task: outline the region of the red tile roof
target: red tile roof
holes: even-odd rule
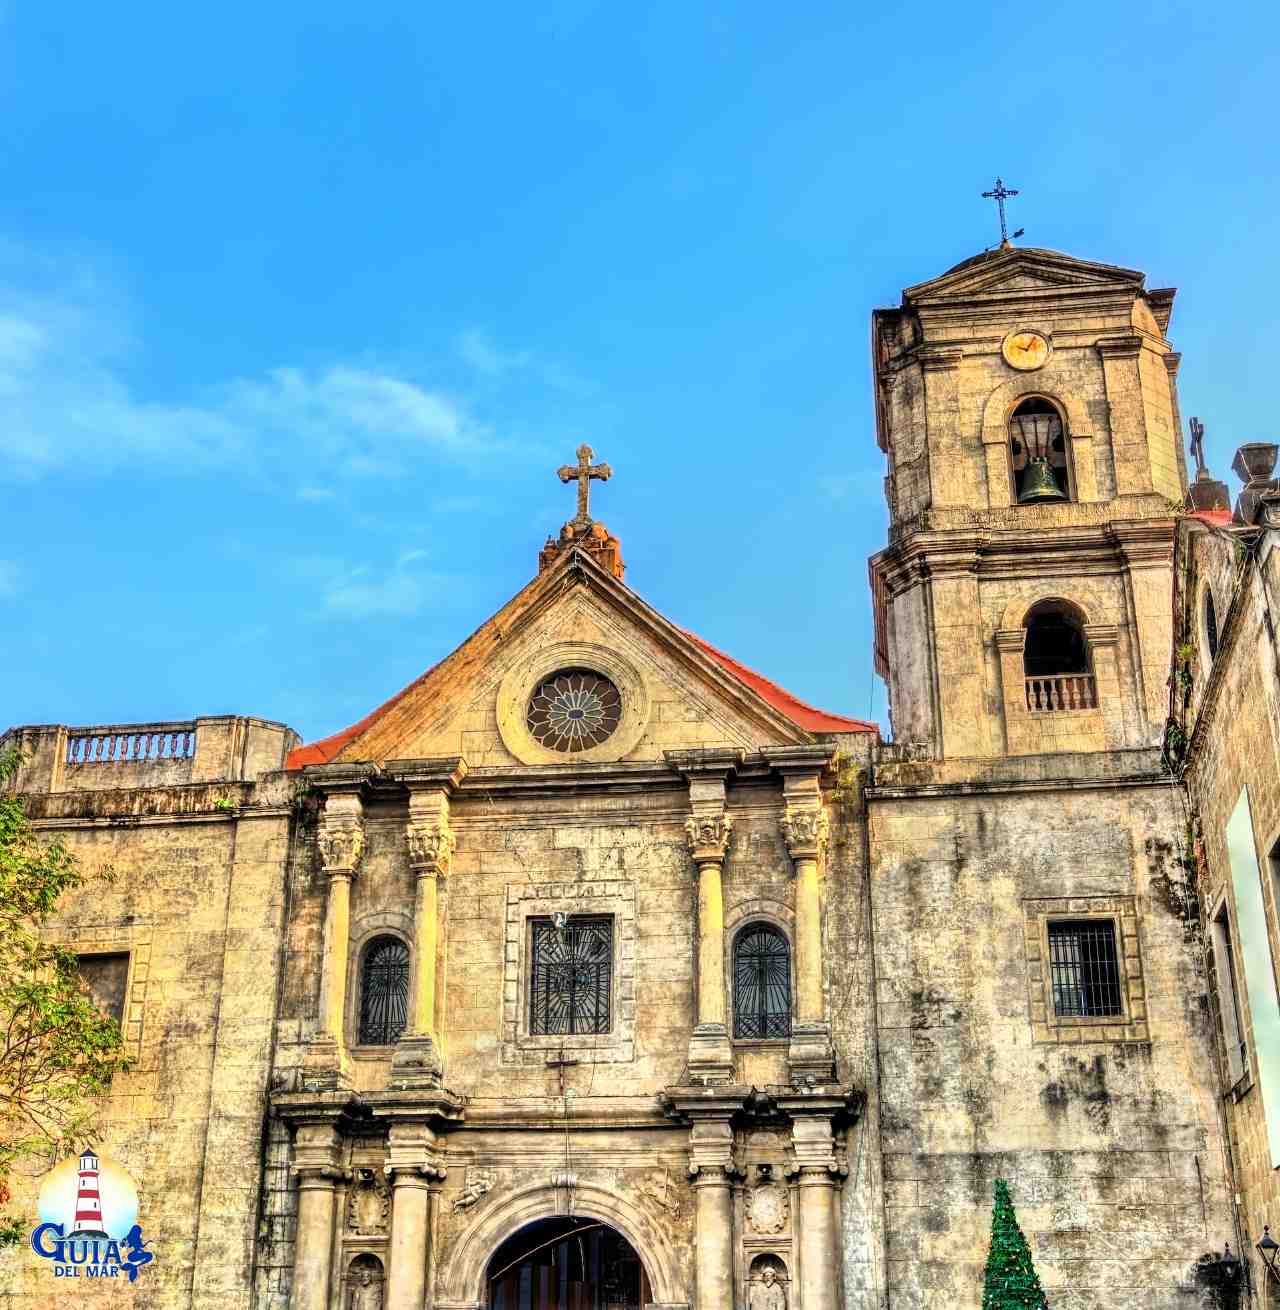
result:
[[[329,763],[340,753],[344,746],[367,730],[395,705],[427,679],[437,666],[432,666],[425,673],[380,705],[358,722],[349,727],[318,741],[295,748],[287,758],[285,769],[299,769],[308,765]]]
[[[1213,526],[1224,527],[1230,526],[1233,519],[1233,512],[1227,508],[1223,510],[1208,510],[1192,511],[1188,516]]]
[[[878,724],[828,713],[808,705],[762,675],[748,668],[688,630],[683,630],[688,637],[730,673],[799,726],[813,732],[879,732]]]

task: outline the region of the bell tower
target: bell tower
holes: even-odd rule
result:
[[[934,759],[1134,748],[1160,742],[1165,722],[1171,635],[1171,570],[1174,517],[1187,492],[1175,382],[1179,357],[1165,338],[1175,291],[1146,289],[1140,272],[1005,244],[904,292],[900,307],[873,312],[872,340],[878,444],[888,457],[890,544],[869,561],[876,620],[876,667],[888,684],[894,737],[928,745]]]

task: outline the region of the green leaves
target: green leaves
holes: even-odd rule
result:
[[[995,1183],[991,1242],[986,1268],[982,1310],[1047,1310],[1048,1304],[1036,1273],[1027,1241],[1018,1224],[1006,1180],[998,1179]]]
[[[41,842],[18,796],[0,793],[0,1206],[9,1199],[7,1180],[17,1160],[54,1158],[75,1149],[93,1133],[94,1099],[108,1090],[113,1074],[128,1067],[116,1021],[96,1007],[81,984],[75,955],[46,937],[45,924],[66,894],[81,889],[86,881],[72,854],[58,841]],[[14,1217],[0,1213],[0,1248],[21,1240],[24,1225]],[[0,754],[0,787],[13,778],[21,762],[16,750]]]

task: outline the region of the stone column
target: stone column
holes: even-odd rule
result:
[[[696,1249],[695,1254],[696,1310],[734,1310],[733,1254],[734,1250],[732,1187],[736,1170],[732,1153],[733,1132],[728,1118],[694,1122],[691,1131],[690,1173],[693,1177],[696,1199]]]
[[[327,880],[320,991],[318,1028],[305,1061],[304,1075],[310,1086],[325,1088],[350,1085],[345,1038],[345,1018],[349,941],[350,891],[364,847],[363,811],[360,796],[354,792],[327,795],[317,842],[322,869]]]
[[[443,1035],[439,1030],[440,997],[438,985],[438,961],[443,952],[446,926],[441,904],[457,840],[450,825],[450,796],[466,774],[466,766],[459,758],[439,761],[426,761],[391,771],[409,787],[409,810],[406,839],[409,866],[415,877],[414,943],[407,1027],[394,1052],[389,1087],[396,1090],[439,1086],[443,1071]]]
[[[417,1122],[394,1123],[389,1130],[388,1161],[385,1168],[392,1181],[392,1206],[391,1229],[387,1251],[388,1265],[386,1310],[422,1310],[425,1299],[430,1240],[430,1205],[432,1188],[446,1175],[442,1162],[435,1152],[436,1135],[426,1124]]]
[[[296,1130],[293,1171],[298,1184],[298,1201],[293,1280],[290,1302],[291,1310],[327,1310],[331,1284],[335,1210],[335,1185],[341,1175],[339,1164],[339,1134],[333,1123],[302,1124]]]
[[[832,1115],[845,1114],[858,1099],[842,1088],[837,1095],[822,1096],[816,1101],[803,1101],[797,1096],[778,1101],[792,1116],[792,1143],[796,1161],[792,1175],[798,1190],[798,1271],[792,1285],[800,1291],[800,1305],[791,1310],[840,1310],[841,1267],[838,1212],[839,1186],[845,1170],[835,1157]]]
[[[732,821],[726,812],[727,781],[744,760],[743,752],[737,749],[705,748],[666,752],[666,760],[688,779],[691,812],[685,825],[688,847],[698,875],[695,1026],[689,1042],[688,1064],[690,1081],[708,1085],[730,1083],[733,1078],[733,1055],[728,1033],[725,979],[726,946],[724,924],[722,869],[732,834]]]
[[[829,1027],[824,1010],[823,902],[824,894],[822,863],[829,832],[829,822],[823,808],[819,776],[830,760],[828,748],[767,748],[766,755],[783,774],[784,812],[779,826],[795,871],[795,932],[794,953],[796,982],[789,1064],[793,1082],[828,1082],[834,1073],[834,1060]]]
[[[734,1072],[726,1019],[725,982],[725,955],[722,866],[732,833],[732,820],[722,812],[705,812],[686,819],[686,833],[690,851],[698,873],[697,1009],[689,1056],[690,1076],[703,1082],[730,1081]]]

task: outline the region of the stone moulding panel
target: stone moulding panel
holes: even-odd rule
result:
[[[128,954],[129,959],[125,993],[125,1006],[121,1025],[124,1055],[136,1065],[140,1060],[142,1033],[150,968],[151,944],[151,930],[149,926],[135,927],[98,927],[66,928],[59,931],[60,944],[78,955]]]
[[[1107,1042],[1146,1042],[1150,1041],[1145,986],[1137,927],[1136,901],[1132,895],[1038,898],[1024,900],[1024,936],[1033,1042],[1037,1044],[1073,1044]],[[1051,920],[1092,920],[1113,922],[1121,986],[1122,1014],[1115,1016],[1093,1017],[1058,1017],[1054,1009],[1047,926]]]
[[[623,880],[602,880],[507,884],[501,1058],[503,1064],[541,1065],[552,1053],[597,1062],[628,1062],[634,1060],[636,912],[634,882]],[[612,916],[614,932],[611,1008],[612,1030],[602,1035],[534,1035],[529,1032],[529,990],[531,971],[529,919],[550,916],[559,910],[569,915]]]
[[[534,650],[517,660],[503,678],[498,689],[496,709],[498,732],[506,749],[521,763],[530,765],[551,764],[614,762],[625,758],[640,741],[649,724],[652,697],[649,684],[636,665],[611,648],[592,643],[562,642]],[[620,692],[622,707],[618,725],[608,738],[591,748],[571,754],[551,750],[539,744],[528,730],[526,718],[530,697],[545,677],[565,668],[588,668],[609,678]]]

